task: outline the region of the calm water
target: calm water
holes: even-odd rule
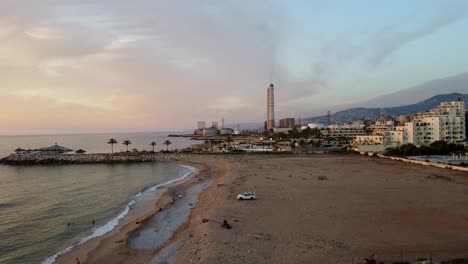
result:
[[[133,143],[129,146],[129,150],[135,148],[139,150],[153,150],[149,144],[153,141],[157,143],[154,150],[158,151],[167,149],[163,142],[167,139],[172,142],[168,149],[178,149],[185,148],[198,141],[193,141],[188,138],[168,138],[166,133],[130,133],[128,134],[94,134],[72,135],[51,135],[29,136],[0,136],[0,156],[2,157],[11,153],[17,148],[33,149],[52,145],[56,143],[63,146],[74,150],[83,149],[90,153],[111,153],[111,146],[107,143],[110,138],[115,138],[119,144],[114,144],[114,151],[125,151],[126,147],[122,144],[123,140],[129,140]]]
[[[10,264],[15,263],[40,263],[49,257],[86,237],[100,234],[111,228],[117,218],[121,217],[136,194],[151,186],[179,178],[191,172],[190,168],[170,163],[112,164],[17,167],[0,165],[0,263]],[[120,135],[89,135],[0,137],[0,156],[4,156],[17,147],[34,148],[50,145],[56,142],[72,149],[82,148],[91,152],[107,152],[111,149],[106,143],[108,138],[113,137],[120,142],[124,139],[131,140],[136,148],[150,149],[149,142],[156,141],[161,149],[165,135],[137,134]],[[181,148],[189,145],[191,141],[181,138],[170,138],[173,143],[170,148]],[[94,218],[96,225],[91,225]],[[71,226],[66,226],[69,221]]]

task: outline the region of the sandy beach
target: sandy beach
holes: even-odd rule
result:
[[[273,155],[191,155],[182,157],[181,163],[197,167],[201,171],[196,177],[169,187],[158,195],[139,205],[115,230],[103,237],[90,241],[58,259],[57,263],[72,263],[77,255],[83,263],[321,263],[356,263],[375,254],[378,260],[399,261],[402,254],[404,260],[414,260],[431,255],[436,260],[458,257],[468,257],[468,210],[468,175],[463,172],[410,164],[397,161],[353,155],[313,155],[307,156]],[[195,186],[209,180],[214,181],[200,196],[187,221],[177,229],[173,236],[159,247],[144,250],[130,249],[131,240],[147,227],[153,226],[160,207],[164,211],[187,202],[183,200],[170,204],[170,198],[180,193],[183,197]],[[237,201],[236,194],[247,191],[256,192],[258,199],[254,201]],[[233,228],[225,229],[220,226],[224,218]]]

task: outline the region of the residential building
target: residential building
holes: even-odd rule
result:
[[[397,125],[404,125],[405,123],[410,121],[408,116],[406,115],[396,115],[394,118]]]
[[[375,135],[384,136],[387,131],[389,131],[393,130],[394,126],[394,121],[390,119],[382,117],[381,117],[375,121],[376,122],[369,127],[373,130],[372,134]]]
[[[436,141],[443,140],[449,143],[463,143],[466,139],[467,132],[466,128],[467,116],[463,100],[449,102],[443,102],[437,107],[426,112],[419,113],[408,116],[404,124],[395,127],[393,122],[385,121],[377,121],[372,127],[374,131],[372,136],[364,137],[354,137],[354,143],[359,145],[371,142],[373,143],[378,142],[378,138],[373,138],[373,136],[383,136],[382,144],[387,146],[411,143],[417,146],[428,145]]]
[[[383,144],[388,145],[399,145],[408,143],[407,138],[407,131],[405,130],[405,126],[395,126],[393,130],[389,131],[386,131],[384,135],[384,140]]]
[[[432,109],[427,112],[419,113],[413,117],[412,124],[408,127],[413,129],[413,144],[418,145],[426,145],[438,140],[443,140],[449,143],[459,143],[465,141],[466,137],[466,122],[464,101],[460,99],[459,101],[445,102],[441,103],[437,108]],[[409,130],[407,134],[411,134]]]
[[[355,144],[362,145],[378,145],[383,144],[384,140],[384,136],[378,135],[358,135],[353,138]]]
[[[328,137],[353,139],[357,136],[366,135],[364,131],[364,125],[355,126],[347,124],[345,125],[339,125],[333,124],[335,125],[330,125],[324,130],[322,132],[323,135]]]
[[[405,128],[406,134],[403,139],[404,141],[418,146],[423,145],[428,145],[436,141],[441,140],[440,135],[441,130],[440,117],[436,116],[429,117],[431,116],[423,117],[425,116],[415,117],[412,122],[405,123]]]

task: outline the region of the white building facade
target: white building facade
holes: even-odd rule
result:
[[[466,130],[465,107],[463,99],[458,101],[446,102],[441,103],[438,107],[422,113],[412,116],[412,121],[407,122],[403,125],[394,127],[393,122],[382,122],[374,124],[374,131],[373,135],[361,136],[356,136],[353,142],[357,145],[377,145],[381,140],[381,144],[387,146],[392,146],[410,143],[417,146],[428,145],[436,141],[442,140],[451,143],[463,143],[466,139]],[[381,135],[382,138],[376,137]]]
[[[436,141],[441,140],[451,143],[462,143],[466,138],[466,132],[465,107],[463,99],[458,101],[446,102],[441,103],[438,107],[427,112],[421,113],[415,116],[412,121],[405,124],[408,132],[408,142],[417,145],[428,145]]]

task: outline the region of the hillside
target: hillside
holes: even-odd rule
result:
[[[392,107],[402,105],[409,105],[433,96],[447,93],[448,91],[455,93],[468,94],[468,72],[467,72],[443,78],[433,80],[389,94],[380,96],[359,104],[359,105],[369,107]]]
[[[388,116],[403,115],[425,111],[437,107],[441,102],[448,101],[454,101],[460,98],[464,99],[465,103],[465,107],[467,107],[468,99],[468,94],[451,93],[447,94],[437,95],[415,104],[394,107],[374,108],[368,108],[362,107],[352,108],[334,113],[331,118],[332,122],[340,123],[367,118],[376,118],[382,115]],[[327,116],[318,116],[304,119],[304,122],[308,122],[327,123]]]

